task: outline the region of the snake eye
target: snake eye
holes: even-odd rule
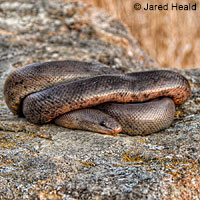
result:
[[[100,124],[102,126],[106,126],[106,125],[105,121],[101,121]]]

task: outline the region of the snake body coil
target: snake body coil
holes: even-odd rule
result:
[[[91,122],[82,128],[85,129],[109,133],[108,130],[102,131],[97,128],[86,128],[95,124],[90,120],[96,118],[98,112],[103,111],[105,116],[101,118],[99,124],[105,128],[110,129],[112,134],[121,131],[121,125],[123,131],[131,135],[146,135],[160,130],[169,126],[172,122],[175,110],[173,104],[183,104],[190,96],[191,90],[188,81],[180,74],[170,71],[162,70],[132,73],[128,74],[123,74],[102,64],[96,63],[77,61],[57,61],[55,62],[39,63],[26,66],[15,71],[9,75],[5,83],[4,92],[6,102],[10,110],[15,114],[23,114],[28,121],[37,124],[43,124],[49,122],[54,119],[56,123],[65,126],[70,127],[66,121],[70,124],[78,118],[82,114],[78,112],[84,112],[81,116],[86,116],[89,113],[93,113],[89,120]],[[102,111],[94,111],[86,109],[86,111],[79,110],[95,106]],[[110,115],[114,117],[113,121],[106,122]],[[77,124],[87,124],[84,120],[86,117],[81,117],[82,122]],[[154,101],[146,102],[153,99],[158,99]],[[114,103],[105,103],[108,102],[118,102],[118,104]],[[133,104],[126,104],[129,102],[133,102]],[[166,97],[158,100],[159,97]],[[71,128],[80,128],[76,127],[71,126]]]

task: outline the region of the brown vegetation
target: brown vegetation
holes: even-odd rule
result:
[[[160,1],[156,0],[149,1],[145,0],[83,0],[81,1],[86,2],[99,7],[104,8],[114,16],[121,19],[130,29],[132,34],[139,42],[143,49],[145,49],[151,56],[153,58],[159,62],[161,66],[166,67],[196,68],[200,68],[200,22],[200,1],[186,0],[179,1],[177,0],[164,0]],[[179,10],[179,11],[168,9],[170,10],[159,10],[149,11],[139,10],[141,11],[134,10],[133,5],[137,2],[141,4],[143,8],[147,3],[156,4],[164,4],[168,3],[169,5],[178,3],[183,5],[186,4],[192,4],[197,3],[197,10]]]

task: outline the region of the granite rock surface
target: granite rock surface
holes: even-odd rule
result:
[[[190,82],[192,89],[192,95],[189,101],[178,107],[174,121],[169,129],[145,137],[137,136],[133,137],[121,134],[115,137],[90,132],[65,129],[52,124],[39,126],[28,123],[25,119],[13,116],[5,104],[3,96],[3,84],[8,74],[16,68],[35,62],[72,59],[77,60],[91,60],[100,62],[124,72],[129,72],[156,69],[160,68],[139,46],[137,42],[130,34],[126,26],[103,11],[79,2],[37,0],[37,1],[30,0],[6,1],[1,0],[0,5],[0,199],[70,199],[182,199],[200,199],[200,175],[199,171],[200,161],[200,69],[189,69],[185,70],[171,69],[184,75]]]

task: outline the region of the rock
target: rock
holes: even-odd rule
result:
[[[32,1],[19,0],[14,2],[6,1],[0,2],[0,99],[0,199],[197,199],[200,195],[199,157],[200,125],[200,69],[194,69],[180,70],[174,69],[188,78],[192,87],[192,96],[190,100],[177,108],[176,119],[170,128],[161,132],[144,137],[139,136],[133,137],[121,134],[115,137],[90,132],[65,129],[52,124],[39,126],[28,123],[25,119],[14,116],[7,108],[3,99],[3,85],[6,77],[11,70],[31,63],[65,59],[84,60],[94,60],[125,72],[138,71],[159,68],[158,64],[154,61],[138,46],[137,41],[133,39],[126,27],[119,21],[113,18],[103,11],[84,4],[80,2],[50,1],[44,0]]]

